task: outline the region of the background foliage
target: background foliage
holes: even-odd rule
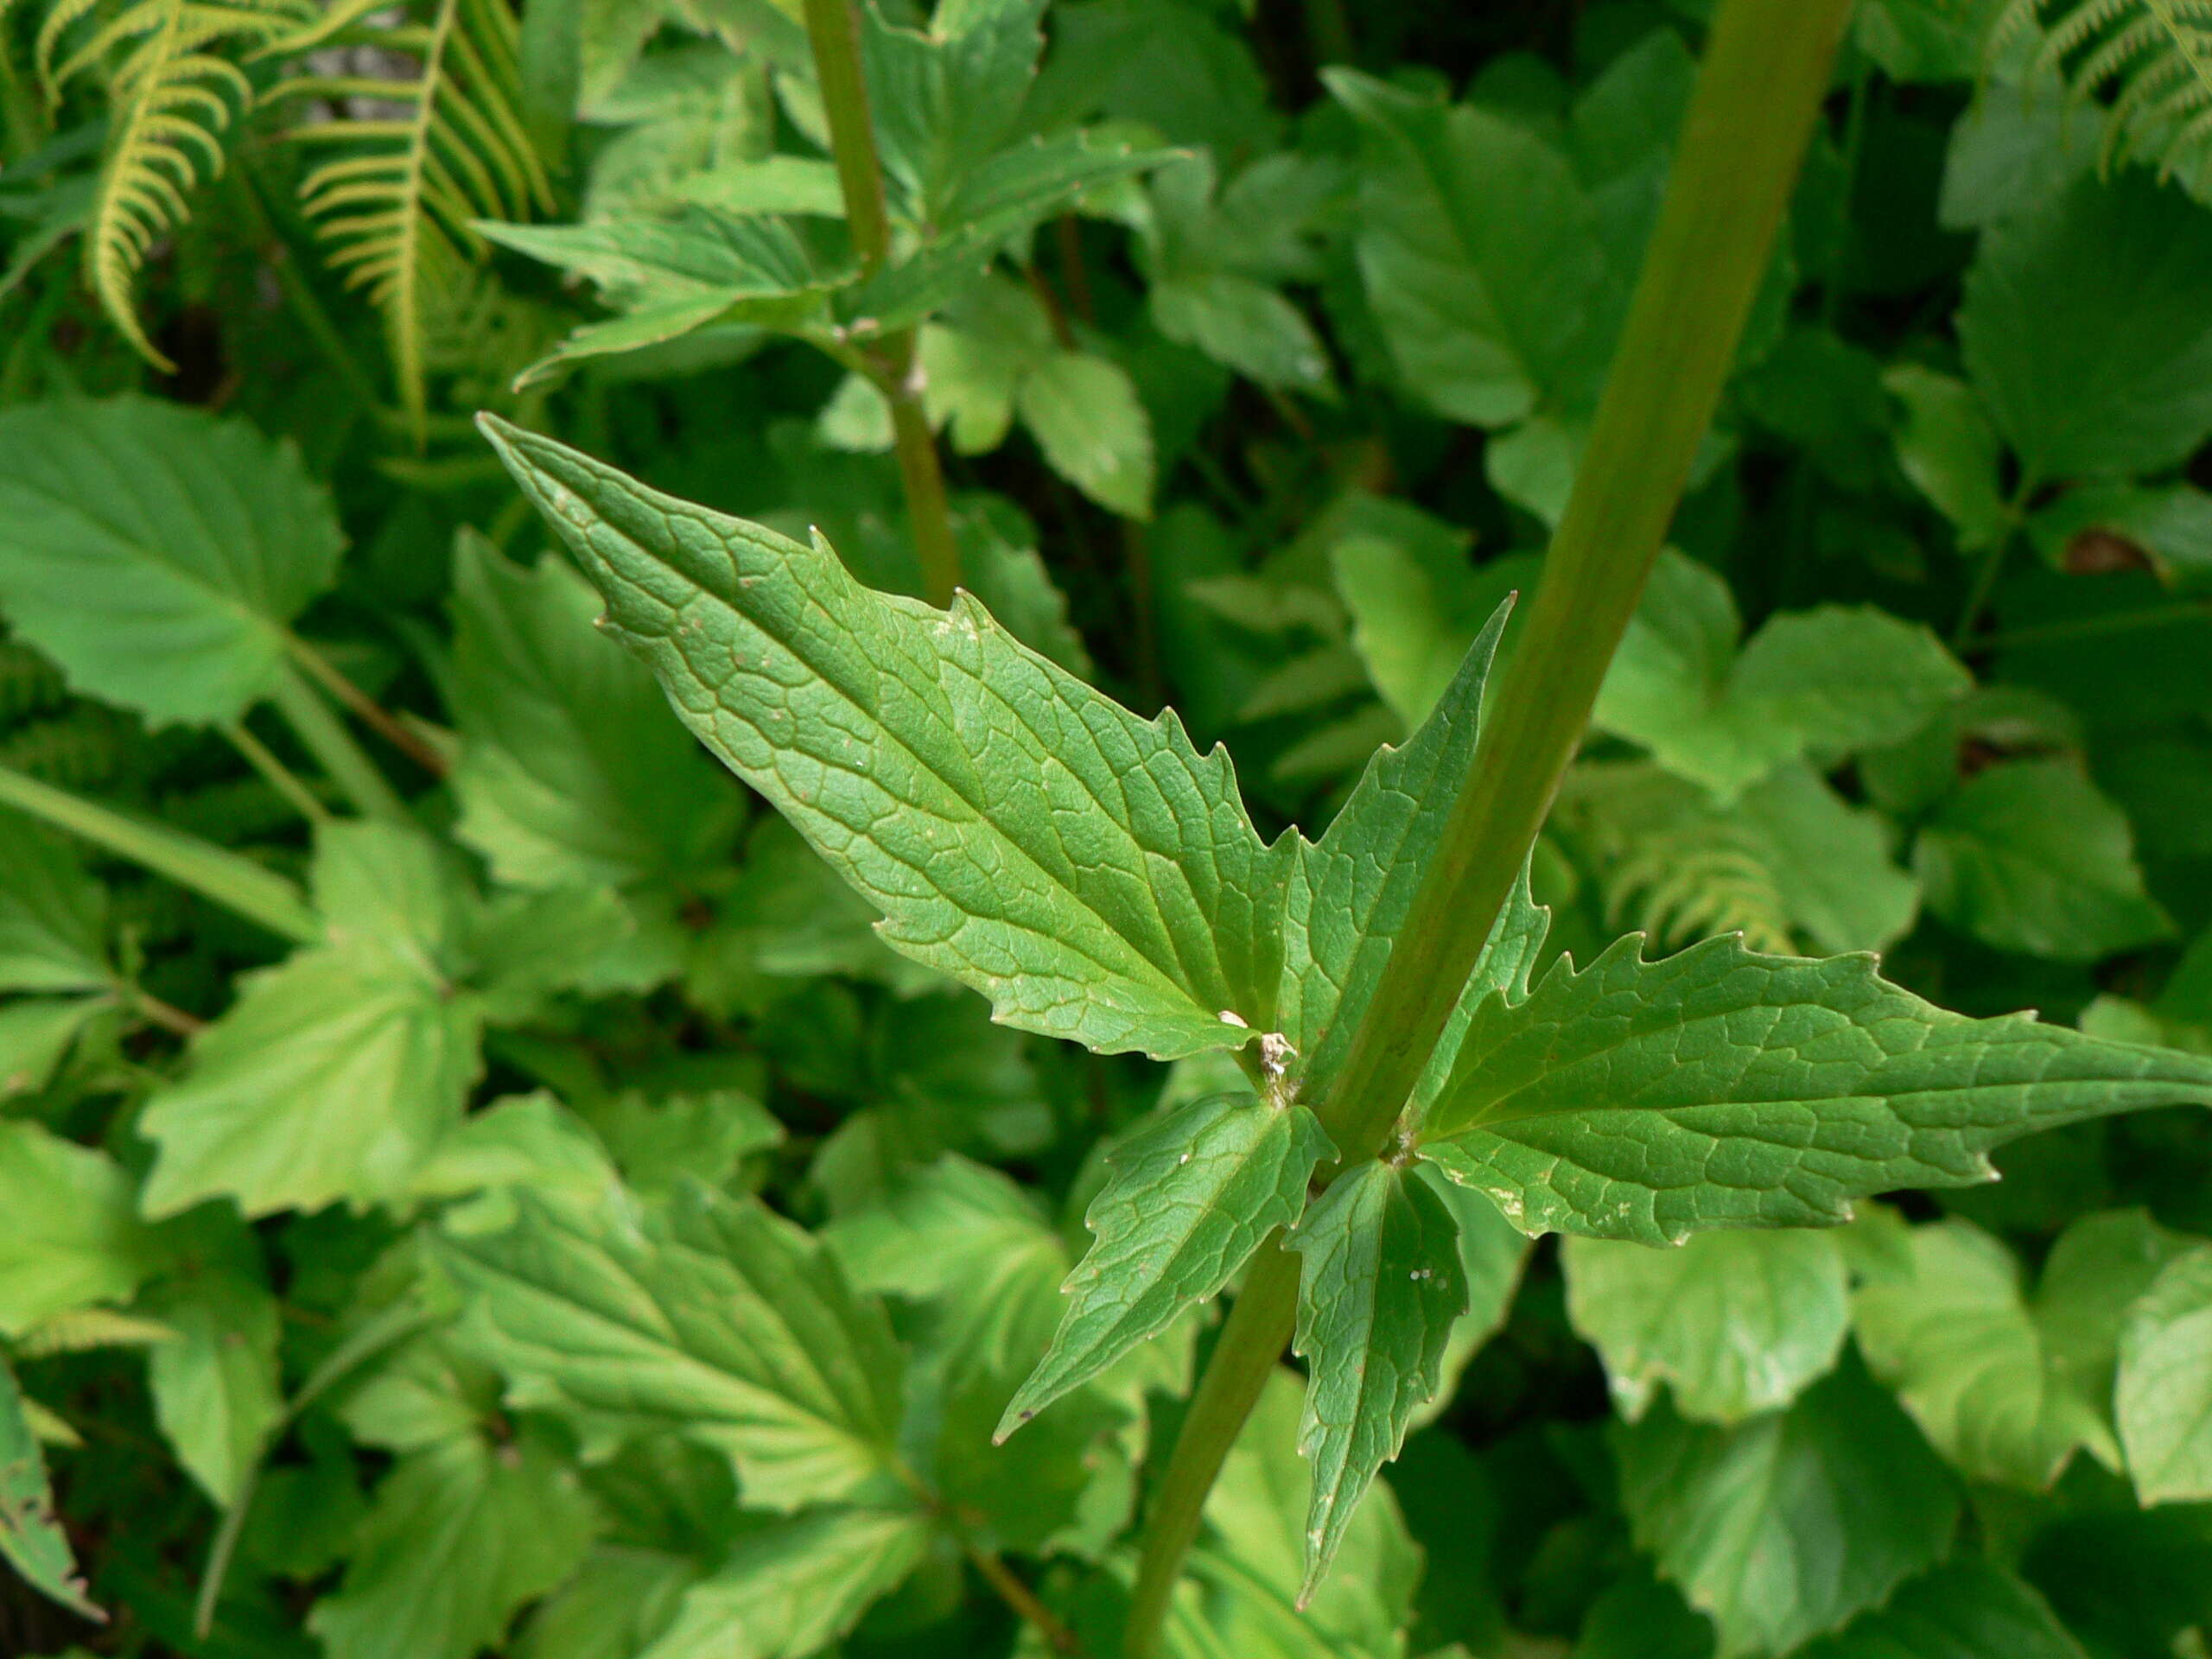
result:
[[[1431,710],[1499,599],[1541,568],[1656,207],[1703,22],[1695,0],[1486,7],[981,0],[864,13],[887,219],[880,257],[848,230],[804,29],[774,2],[16,0],[0,29],[0,1651],[264,1659],[671,1659],[1043,1652],[1110,1625],[1143,1478],[1213,1326],[1187,1316],[995,1449],[991,1433],[1052,1333],[1112,1147],[1141,1166],[1156,1106],[1203,1112],[1223,1059],[1097,1058],[1022,1033],[870,931],[872,915],[779,819],[699,752],[467,424],[483,408],[590,448],[669,492],[830,542],[869,584],[922,589],[892,448],[902,396],[940,433],[963,582],[1027,645],[1147,715],[1172,702],[1202,750],[1225,738],[1261,829],[1322,830],[1370,759]],[[1730,931],[1770,952],[1881,950],[1887,976],[1948,1007],[2212,1052],[2212,16],[2197,0],[1862,0],[1776,265],[1682,514],[1534,865],[1553,953],[1589,962],[1625,926],[1668,950]],[[2212,1639],[2212,1125],[2184,1107],[2050,1132],[1999,1153],[2000,1185],[1891,1196],[1843,1228],[1532,1244],[1468,1189],[1413,1185],[1407,1228],[1452,1205],[1468,1292],[1419,1429],[1301,1617],[1300,1382],[1282,1372],[1217,1489],[1170,1643],[1202,1655],[2202,1656]]]

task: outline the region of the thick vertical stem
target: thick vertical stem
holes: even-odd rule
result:
[[[1154,1497],[1124,1630],[1124,1651],[1129,1659],[1146,1659],[1158,1639],[1185,1556],[1198,1531],[1205,1498],[1294,1331],[1300,1258],[1283,1248],[1280,1230],[1261,1245],[1192,1399]]]
[[[852,0],[804,0],[804,13],[851,237],[863,271],[871,273],[884,264],[890,253],[890,228],[885,188],[873,130],[860,45],[858,13]],[[887,335],[871,354],[875,383],[891,406],[895,448],[909,518],[922,569],[925,597],[938,607],[948,604],[960,580],[960,557],[951,526],[941,463],[924,407],[913,330]]]
[[[1333,1140],[1355,1158],[1370,1155],[1392,1131],[1521,868],[1580,740],[1605,671],[1635,609],[1721,391],[1825,92],[1851,0],[1720,0],[1677,150],[1666,198],[1568,504],[1521,638],[1425,878],[1373,994],[1332,1095],[1315,1105]],[[1148,1520],[1139,1584],[1124,1638],[1128,1659],[1148,1659],[1207,1490],[1243,1421],[1243,1411],[1193,1407]],[[1297,1276],[1263,1252],[1211,1361],[1198,1397],[1248,1409],[1294,1324]]]

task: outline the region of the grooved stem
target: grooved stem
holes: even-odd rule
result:
[[[863,274],[873,274],[888,260],[892,243],[886,192],[874,133],[861,51],[858,12],[852,0],[804,0],[804,12],[849,232]],[[883,337],[869,358],[869,377],[889,404],[898,464],[924,582],[924,597],[939,607],[949,604],[960,580],[960,558],[952,531],[941,463],[923,404],[914,331],[907,328]]]
[[[1720,0],[1677,149],[1666,196],[1577,477],[1520,640],[1408,916],[1380,976],[1333,1093],[1316,1107],[1332,1139],[1354,1160],[1370,1155],[1392,1131],[1507,899],[1580,742],[1606,669],[1636,607],[1721,391],[1823,97],[1851,0]],[[1211,1483],[1294,1324],[1296,1266],[1279,1251],[1262,1254],[1202,1379],[1150,1516],[1125,1639],[1128,1659],[1149,1659]]]

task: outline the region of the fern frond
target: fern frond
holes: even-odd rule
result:
[[[1571,770],[1560,795],[1556,819],[1588,865],[1602,894],[1610,926],[1645,931],[1661,948],[1670,949],[1720,933],[1739,932],[1754,950],[1788,953],[1797,948],[1785,893],[1773,865],[1771,850],[1740,814],[1715,808],[1699,789],[1645,762],[1586,762]]]
[[[315,73],[289,80],[276,94],[336,104],[339,118],[297,126],[291,137],[327,156],[311,164],[302,183],[302,201],[325,245],[327,259],[349,285],[362,289],[384,316],[401,403],[419,441],[427,420],[428,341],[436,319],[465,308],[487,246],[472,226],[476,219],[528,219],[552,207],[551,185],[523,121],[518,22],[504,0],[423,0],[419,12],[379,21],[362,0],[342,0],[331,15],[277,46],[280,51],[363,45],[411,62],[407,78]]]
[[[2012,0],[1999,22],[1993,41],[1999,48],[2040,22],[2044,37],[2035,61],[2038,68],[2058,75],[2076,99],[2104,106],[2106,160],[2139,159],[2155,163],[2163,176],[2177,176],[2200,195],[2212,190],[2212,0]]]
[[[136,281],[154,244],[188,217],[188,192],[223,168],[223,136],[253,99],[251,83],[220,50],[267,42],[294,29],[311,12],[311,0],[129,0],[104,16],[105,0],[59,0],[42,21],[34,48],[37,70],[50,95],[79,76],[104,68],[108,91],[109,136],[96,184],[86,241],[87,280],[112,323],[143,357],[164,371],[174,367],[152,343],[137,316]],[[62,48],[81,24],[91,29],[62,55]]]

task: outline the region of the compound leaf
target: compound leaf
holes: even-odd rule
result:
[[[851,1292],[834,1262],[816,1241],[753,1200],[730,1200],[691,1183],[640,1222],[618,1211],[521,1200],[518,1224],[499,1234],[446,1238],[438,1255],[465,1294],[467,1344],[505,1375],[512,1403],[565,1412],[601,1441],[645,1428],[671,1429],[729,1456],[753,1507],[783,1510],[852,1497],[890,1467],[899,1412],[899,1361],[880,1306]]]
[[[1580,971],[1563,960],[1518,1004],[1494,997],[1475,1011],[1456,1064],[1428,1112],[1421,1151],[1455,1179],[1484,1191],[1522,1229],[1669,1243],[1714,1226],[1827,1224],[1847,1219],[1851,1199],[1892,1189],[1965,1185],[1991,1179],[1987,1151],[2024,1133],[2116,1112],[2212,1098],[2212,1058],[2097,1039],[2020,1015],[1979,1020],[1945,1012],[1880,979],[1869,956],[1810,959],[1761,956],[1724,937],[1650,963],[1631,934]]]
[[[1161,1058],[1238,1046],[1272,1027],[1287,844],[1265,848],[1245,815],[1226,754],[1198,755],[1173,713],[1146,722],[1017,643],[964,595],[946,613],[862,588],[822,542],[805,548],[764,529],[659,495],[564,447],[489,420],[485,424],[512,471],[608,597],[613,630],[655,667],[683,716],[720,757],[770,799],[884,916],[883,934],[896,948],[986,994],[1001,1021],[1113,1052],[1138,1048]]]
[[[1000,1438],[1165,1327],[1185,1309],[1217,1294],[1274,1230],[1298,1220],[1313,1169],[1336,1153],[1311,1111],[1302,1105],[1265,1103],[1248,1095],[1220,1094],[1193,1101],[1139,1129],[1108,1156],[1114,1173],[1085,1215],[1096,1242],[1065,1283],[1072,1300],[1046,1354],[1005,1409]]]
[[[1468,1283],[1459,1255],[1457,1221],[1450,1209],[1414,1168],[1372,1160],[1337,1180],[1301,1220],[1289,1243],[1304,1257],[1294,1346],[1310,1364],[1299,1446],[1313,1465],[1301,1600],[1310,1597],[1329,1567],[1365,1491],[1382,1463],[1395,1459],[1414,1413],[1436,1395],[1452,1325],[1468,1306]]]
[[[387,824],[346,823],[322,830],[314,871],[317,906],[330,925],[327,940],[245,978],[238,1002],[193,1040],[188,1072],[149,1096],[140,1128],[159,1148],[142,1201],[149,1216],[171,1215],[209,1197],[233,1195],[249,1217],[346,1200],[358,1206],[404,1200],[418,1169],[460,1115],[479,1068],[480,1006],[457,985],[462,896],[438,849],[428,840]]]
[[[472,1433],[409,1453],[383,1481],[357,1534],[342,1584],[311,1610],[306,1622],[332,1659],[466,1659],[497,1642],[518,1608],[560,1583],[582,1560],[594,1527],[594,1510],[573,1469],[531,1438],[499,1446]]]

